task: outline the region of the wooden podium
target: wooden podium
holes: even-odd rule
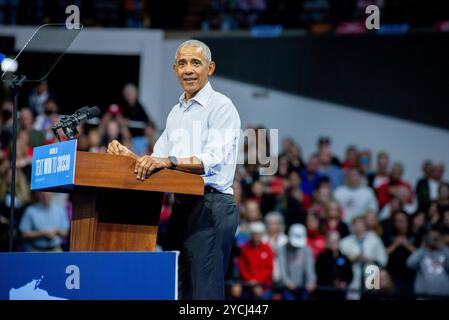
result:
[[[70,251],[155,251],[158,227],[164,191],[183,194],[204,195],[204,183],[202,178],[197,175],[166,169],[154,173],[146,181],[137,180],[134,172],[135,160],[130,157],[83,152],[78,151],[76,155],[75,172],[75,187],[70,191],[73,195],[73,206],[70,243]],[[61,192],[59,188],[48,191]]]

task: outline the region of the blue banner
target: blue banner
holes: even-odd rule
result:
[[[76,159],[77,139],[34,148],[32,164],[31,186],[31,190],[38,190],[56,187],[69,187],[74,185],[75,173],[75,163]]]
[[[0,300],[142,300],[177,300],[177,266],[178,252],[81,252],[79,253],[0,253]]]

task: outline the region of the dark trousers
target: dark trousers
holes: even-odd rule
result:
[[[168,222],[167,231],[167,250],[180,251],[179,263],[178,296],[179,300],[224,300],[224,277],[229,262],[230,254],[237,226],[237,208],[232,195],[215,192],[207,193],[203,196],[193,196],[175,195],[175,201],[172,212]]]

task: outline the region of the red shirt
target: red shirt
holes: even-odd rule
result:
[[[249,240],[245,245],[242,246],[238,260],[238,267],[242,280],[246,282],[252,281],[256,281],[261,284],[268,285],[272,284],[272,279],[274,256],[271,248],[268,244],[262,243],[255,247]]]
[[[318,231],[307,231],[307,244],[310,248],[312,252],[314,258],[316,259],[318,255],[326,250],[326,238]]]
[[[302,205],[305,210],[307,210],[312,207],[312,201],[310,196],[303,192],[302,191],[303,197]]]
[[[381,208],[387,204],[391,201],[390,187],[399,186],[400,186],[404,187],[408,189],[410,193],[410,196],[407,203],[411,203],[413,200],[413,190],[410,184],[402,180],[399,181],[394,183],[390,182],[386,182],[376,189],[376,192],[378,200],[379,208]]]

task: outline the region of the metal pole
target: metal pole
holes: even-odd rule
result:
[[[19,102],[18,98],[19,96],[19,92],[23,84],[26,80],[26,77],[24,76],[19,77],[15,76],[10,86],[12,92],[14,96],[13,111],[13,125],[12,148],[12,154],[11,167],[12,171],[11,176],[11,187],[10,185],[11,193],[10,213],[9,244],[9,252],[13,251],[14,247],[15,213],[15,205],[16,183],[16,168],[17,146],[18,115],[18,106]]]
[[[9,252],[13,251],[14,242],[15,218],[15,205],[16,183],[16,165],[17,147],[17,143],[18,111],[18,92],[14,92],[13,120],[13,126],[12,147],[12,151],[11,170],[12,168],[10,192],[11,196],[10,207],[9,246]]]

